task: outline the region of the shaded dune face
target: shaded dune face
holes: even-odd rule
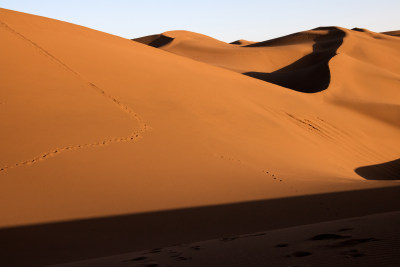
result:
[[[281,46],[299,44],[308,43],[306,42],[314,41],[319,35],[316,31],[310,30],[312,31],[301,32],[295,33],[280,37],[276,38],[247,45],[246,47],[266,47]],[[321,27],[314,30],[320,29],[323,29],[323,27]],[[327,28],[329,27],[324,27]]]
[[[398,31],[392,31],[382,32],[382,34],[390,35],[391,36],[400,37],[400,30],[396,30]]]
[[[174,38],[169,37],[162,34],[158,34],[156,35],[146,36],[144,37],[133,39],[132,40],[148,45],[157,48],[159,48],[168,44],[173,41]]]
[[[331,77],[328,63],[336,54],[336,52],[343,42],[345,32],[337,28],[331,27],[327,28],[316,28],[322,30],[327,29],[328,33],[316,37],[314,41],[313,50],[311,54],[307,55],[293,63],[272,73],[252,72],[246,72],[245,75],[282,86],[297,91],[307,93],[313,93],[322,91],[328,88]],[[264,43],[263,46],[276,45],[275,41],[268,43]],[[314,36],[305,36],[309,38]]]
[[[355,170],[356,173],[362,177],[368,180],[400,180],[400,159],[399,159],[379,164],[360,167],[356,169]]]
[[[231,44],[242,46],[245,46],[257,43],[257,42],[250,41],[241,39],[239,40],[237,40],[230,43]]]

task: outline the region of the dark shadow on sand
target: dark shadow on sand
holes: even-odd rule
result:
[[[228,44],[241,45],[242,44],[240,40],[236,40],[236,41],[231,42]]]
[[[337,50],[343,42],[345,32],[335,27],[322,27],[315,30],[328,30],[328,34],[315,37],[312,34],[298,37],[307,39],[314,38],[313,52],[310,54],[285,67],[271,73],[255,72],[250,72],[242,73],[248,76],[272,83],[297,91],[307,93],[315,93],[325,90],[330,85],[330,71],[328,63],[336,54]],[[278,45],[274,43],[285,42],[277,39],[276,41],[266,42],[250,45],[245,47],[252,47],[274,45]],[[292,36],[291,39],[296,38],[296,36]]]
[[[157,48],[159,48],[168,44],[174,40],[175,39],[161,34],[156,34],[158,35],[152,35],[134,39],[131,40],[144,44]]]
[[[263,231],[343,218],[368,215],[368,214],[400,210],[400,186],[344,192],[322,194],[220,205],[116,216],[9,228],[0,229],[0,266],[40,266],[106,256],[170,245]]]
[[[400,180],[400,159],[399,159],[379,164],[360,167],[356,169],[355,170],[356,173],[362,177],[368,180]]]

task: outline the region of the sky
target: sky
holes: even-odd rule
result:
[[[400,30],[400,0],[333,0],[329,1],[319,0],[204,0],[199,1],[183,0],[61,0],[0,0],[0,7],[70,22],[130,39],[172,30],[187,30],[201,33],[228,42],[240,39],[255,41],[261,41],[321,26],[339,26],[347,28],[359,27],[379,32],[383,31]]]

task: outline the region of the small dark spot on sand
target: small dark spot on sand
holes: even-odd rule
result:
[[[176,259],[183,261],[190,260],[193,258],[191,257],[185,257],[181,256]]]
[[[288,256],[300,257],[304,257],[312,255],[312,253],[311,252],[303,251],[297,251]]]
[[[286,243],[283,243],[275,245],[275,247],[286,247],[290,246]]]
[[[160,265],[156,264],[152,263],[154,264],[147,264],[146,267],[156,267]]]
[[[333,240],[340,239],[351,238],[351,236],[347,236],[335,234],[320,234],[311,238],[310,240],[315,240],[313,241],[320,240]]]
[[[239,237],[234,236],[232,237],[225,237],[221,239],[220,240],[220,241],[225,242],[227,242],[235,240],[239,238]]]
[[[150,249],[149,253],[158,253],[162,251],[162,248],[155,248],[151,250]]]
[[[339,229],[338,232],[341,232],[353,230],[353,228],[341,228],[343,229]]]

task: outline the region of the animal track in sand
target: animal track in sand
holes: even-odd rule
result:
[[[110,144],[114,143],[125,142],[134,142],[139,140],[139,139],[143,137],[137,133],[135,133],[131,135],[131,136],[119,138],[112,138],[105,140],[93,143],[77,145],[73,146],[69,146],[61,148],[58,148],[52,151],[46,152],[32,159],[20,162],[13,165],[4,166],[0,168],[0,172],[3,171],[17,167],[31,165],[47,159],[51,157],[55,156],[58,154],[66,151],[82,149],[82,148],[99,147]]]
[[[220,159],[229,161],[234,162],[241,163],[241,160],[240,159],[236,159],[228,156],[220,155],[220,157],[219,155]]]
[[[0,25],[21,38],[36,49],[41,53],[66,71],[70,73],[88,87],[96,91],[115,104],[121,110],[126,113],[136,121],[139,125],[139,129],[128,136],[124,137],[109,138],[104,140],[92,143],[73,145],[60,148],[55,148],[54,150],[46,152],[32,159],[19,162],[11,165],[0,167],[0,172],[2,172],[14,168],[34,164],[63,152],[71,150],[75,150],[90,147],[99,147],[105,145],[114,143],[136,141],[140,139],[144,133],[152,129],[150,128],[138,114],[111,94],[96,85],[85,78],[66,64],[46,50],[25,36],[15,30],[7,24],[0,20]]]
[[[271,177],[275,180],[280,181],[278,182],[282,182],[283,180],[278,178],[276,175],[268,171],[264,170],[262,170],[263,173]]]
[[[281,111],[281,115],[282,114],[291,121],[303,129],[317,135],[322,138],[334,144],[338,147],[346,152],[359,158],[364,158],[368,162],[380,162],[384,161],[388,157],[377,151],[373,150],[366,145],[356,136],[349,133],[330,123],[326,120],[319,117],[307,118],[300,118],[297,114],[295,115],[287,112]]]
[[[225,160],[233,162],[240,164],[244,164],[243,163],[240,159],[236,159],[228,156],[220,155],[219,156],[214,154],[214,155],[223,160]],[[277,177],[276,175],[269,171],[263,170],[261,170],[262,173],[271,177],[273,178],[271,179],[281,182],[283,182],[283,179]]]

